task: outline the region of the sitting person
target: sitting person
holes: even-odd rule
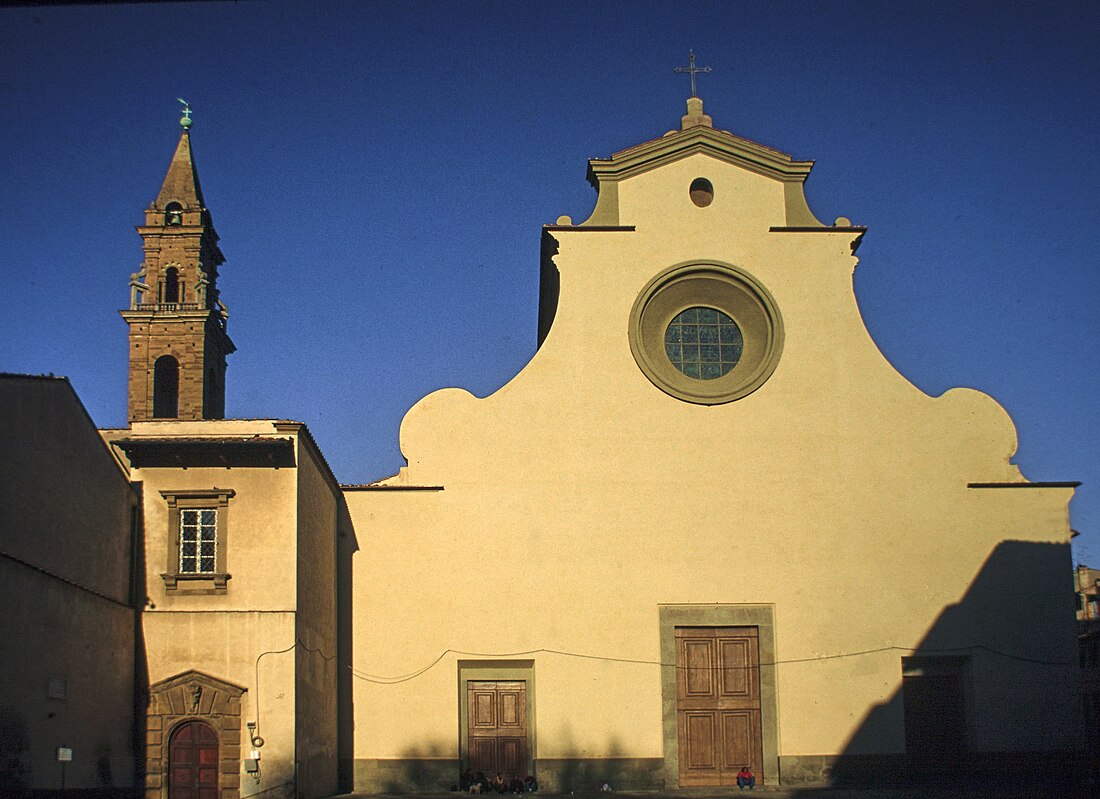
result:
[[[512,777],[508,784],[508,793],[524,793],[524,785],[522,780],[517,775]]]
[[[458,789],[463,792],[468,792],[474,782],[475,777],[471,769],[467,768],[462,772],[458,786]]]
[[[491,789],[492,789],[499,793],[505,793],[507,789],[507,784],[501,772],[497,772],[490,785]]]
[[[484,772],[478,771],[470,787],[470,792],[478,794],[482,793],[488,789],[489,781]]]
[[[535,792],[539,789],[535,779],[532,775],[528,775],[523,781],[524,787],[525,792]]]
[[[743,789],[747,786],[750,790],[755,788],[755,777],[749,766],[745,765],[738,773],[736,778],[739,789]]]

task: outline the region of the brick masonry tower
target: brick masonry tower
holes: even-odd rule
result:
[[[128,417],[131,422],[158,419],[224,419],[226,356],[236,350],[226,331],[227,310],[220,301],[217,286],[218,268],[224,261],[210,214],[206,208],[192,154],[189,134],[191,109],[185,104],[181,136],[158,196],[145,212],[145,224],[136,229],[143,239],[144,259],[140,270],[131,277],[130,308],[120,312],[129,326],[129,388]]]

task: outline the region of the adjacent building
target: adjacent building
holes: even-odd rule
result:
[[[1082,673],[1082,690],[1084,714],[1084,725],[1081,739],[1089,755],[1091,774],[1094,780],[1100,782],[1100,571],[1079,563],[1074,572],[1074,585],[1077,603],[1078,636],[1080,664]]]
[[[150,687],[145,717],[146,739],[144,778],[147,797],[251,795],[322,796],[336,792],[342,710],[337,699],[347,694],[346,641],[340,641],[340,600],[346,603],[348,559],[356,544],[339,486],[304,424],[289,420],[224,420],[226,356],[235,351],[226,329],[227,313],[217,291],[218,268],[224,260],[202,193],[186,125],[165,179],[140,228],[146,258],[131,282],[131,307],[121,312],[130,329],[129,428],[103,432],[142,495],[144,586],[143,629]]]
[[[134,778],[136,750],[144,731],[136,722],[135,691],[145,679],[143,646],[138,612],[142,595],[139,588],[140,494],[119,467],[67,379],[0,374],[0,429],[5,445],[0,464],[0,796],[28,787],[47,789],[131,786]]]

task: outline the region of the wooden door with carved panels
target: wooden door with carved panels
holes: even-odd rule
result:
[[[525,778],[528,769],[526,703],[526,682],[517,680],[499,681],[471,681],[467,685],[468,733],[468,747],[469,767],[475,772],[481,771],[491,779],[500,771],[507,781],[514,777]]]
[[[182,724],[172,733],[169,749],[169,799],[217,799],[219,792],[219,770],[218,737],[214,730],[204,722],[190,721]]]
[[[762,753],[758,629],[754,627],[683,627],[675,629],[677,680],[677,714],[679,749],[679,785],[684,786],[714,786],[735,785],[737,772],[745,765],[751,766],[759,785],[766,782],[762,769]]]

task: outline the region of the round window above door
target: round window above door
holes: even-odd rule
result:
[[[629,324],[629,339],[632,353],[640,369],[653,384],[670,395],[684,401],[707,405],[727,403],[745,396],[759,388],[775,371],[783,345],[783,322],[773,297],[755,278],[735,266],[717,262],[687,262],[666,269],[646,284],[633,306]]]

